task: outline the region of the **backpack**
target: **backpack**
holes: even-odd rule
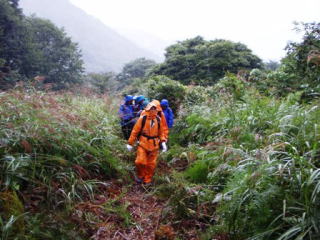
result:
[[[139,139],[141,135],[147,137],[149,139],[154,139],[159,137],[160,136],[152,137],[146,135],[142,135],[142,132],[145,126],[146,121],[147,117],[146,115],[144,116],[143,117],[140,131],[137,138]],[[158,132],[160,129],[160,122],[161,120],[159,116],[156,116],[156,117],[158,124]]]

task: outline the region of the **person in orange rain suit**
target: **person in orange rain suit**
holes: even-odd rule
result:
[[[153,103],[155,105],[158,112],[157,114],[160,118],[161,119],[161,123],[163,127],[165,137],[165,141],[168,142],[169,130],[164,113],[163,112],[159,101],[157,100],[152,100],[151,103]],[[140,116],[144,116],[146,113],[145,109],[144,112],[143,110]]]
[[[154,173],[156,167],[156,163],[159,152],[159,146],[161,142],[162,147],[162,151],[165,152],[167,148],[165,141],[165,136],[164,127],[160,119],[157,115],[158,111],[156,105],[153,103],[149,103],[146,108],[144,115],[139,118],[132,131],[127,145],[127,150],[131,151],[135,142],[139,140],[139,144],[137,148],[137,154],[135,162],[137,173],[137,183],[151,184]]]

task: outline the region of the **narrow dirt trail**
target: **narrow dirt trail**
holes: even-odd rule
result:
[[[197,221],[198,217],[182,219],[178,221],[167,221],[167,218],[174,218],[174,214],[168,214],[168,200],[161,200],[155,193],[157,190],[157,186],[151,186],[147,188],[142,185],[135,184],[131,175],[131,180],[114,179],[104,183],[100,190],[100,194],[96,195],[90,201],[82,202],[75,207],[71,219],[77,224],[78,228],[85,232],[89,239],[98,240],[106,240],[110,239],[119,240],[174,240],[177,235],[183,235],[183,239],[198,240],[198,230],[206,228],[203,224]],[[170,176],[173,166],[169,166],[166,162],[160,160],[157,167],[157,176]]]
[[[113,217],[112,214],[107,214],[103,218],[103,223],[97,229],[90,239],[99,240],[110,239],[121,240],[125,239],[136,240],[151,240],[155,239],[155,233],[158,228],[162,210],[164,206],[164,202],[156,198],[151,192],[140,185],[133,185],[127,188],[125,185],[122,189],[115,190],[123,196],[117,199],[116,202],[126,207],[126,211],[130,214],[130,222],[128,226],[123,225],[121,217],[117,216],[117,212]]]
[[[156,186],[151,186],[147,188],[140,184],[135,184],[133,180],[125,183],[118,179],[114,179],[105,183],[99,195],[95,195],[93,200],[86,201],[77,205],[71,217],[76,224],[82,229],[94,240],[105,240],[109,239],[120,240],[152,240],[157,239],[156,234],[160,224],[162,212],[166,204],[165,200],[160,200],[154,193]],[[170,170],[167,165],[160,164],[157,169],[159,174],[169,174]],[[174,239],[169,230],[169,234],[163,233],[170,239]]]

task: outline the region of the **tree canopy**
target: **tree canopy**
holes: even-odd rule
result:
[[[70,37],[68,37],[64,31],[58,28],[49,21],[39,18],[31,17],[26,19],[27,26],[32,35],[30,40],[33,44],[32,52],[29,52],[33,59],[33,68],[24,69],[24,73],[29,76],[40,74],[46,76],[46,82],[54,83],[56,89],[66,88],[68,84],[77,83],[81,81],[81,74],[83,71],[83,62],[81,59],[81,55],[76,43],[72,42]]]
[[[294,83],[295,87],[300,88],[304,85],[309,85],[314,87],[320,84],[320,78],[319,80],[320,70],[320,23],[312,22],[314,23],[306,23],[296,24],[296,30],[304,33],[303,38],[301,42],[293,42],[289,44],[286,48],[287,52],[287,56],[282,60],[283,66],[283,72],[294,75],[296,79]],[[291,82],[289,87],[293,87]]]
[[[247,48],[247,46],[241,43],[235,43],[231,41],[219,39],[210,41],[206,41],[202,37],[198,36],[197,37],[176,43],[176,44],[170,46],[166,49],[165,62],[155,67],[152,72],[154,74],[165,75],[175,80],[177,80],[185,84],[189,84],[212,85],[227,72],[237,73],[237,70],[259,68],[262,66],[262,62],[260,58],[253,54],[251,50]]]
[[[23,16],[20,11],[17,7],[17,1],[1,0],[0,1],[0,59],[9,67],[16,70],[21,62],[21,56],[25,53],[26,43],[25,36],[26,30],[23,24]]]
[[[121,73],[118,74],[117,78],[121,86],[128,85],[131,83],[134,78],[144,78],[152,67],[156,65],[156,62],[152,60],[144,58],[138,58],[124,65],[123,69],[122,69]]]

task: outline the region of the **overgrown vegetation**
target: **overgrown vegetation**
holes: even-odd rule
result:
[[[86,92],[51,92],[47,90],[67,88],[82,81],[80,56],[76,45],[51,23],[37,18],[25,18],[18,7],[18,1],[0,0],[1,42],[0,56],[2,89],[15,88],[0,94],[0,239],[109,239],[116,236],[119,228],[153,234],[159,239],[190,239],[311,240],[320,239],[320,164],[319,160],[320,128],[319,123],[320,115],[319,94],[320,52],[319,23],[304,23],[296,27],[305,33],[302,42],[290,43],[287,48],[287,55],[279,64],[271,62],[264,64],[245,45],[224,40],[206,41],[200,37],[179,42],[167,48],[166,61],[159,65],[147,59],[138,59],[127,64],[120,74],[106,73],[91,73],[86,76]],[[142,94],[151,99],[168,99],[177,117],[175,125],[170,134],[169,151],[160,155],[158,171],[154,178],[155,186],[150,189],[132,188],[136,191],[134,196],[128,196],[126,191],[131,187],[130,173],[133,169],[133,155],[125,150],[116,114],[120,102],[115,95],[101,95],[111,90],[121,93]],[[155,227],[145,232],[137,222],[133,201],[151,203],[159,216],[150,215]],[[26,48],[17,53],[11,52],[20,40]],[[44,91],[36,90],[45,88],[45,81],[57,84]],[[80,74],[59,71],[61,66]],[[56,60],[62,58],[68,62],[58,66]],[[35,29],[41,29],[39,36],[32,35]],[[33,29],[23,38],[26,29]],[[21,80],[28,84],[16,84]],[[42,65],[43,58],[49,61]],[[63,53],[71,57],[70,62]],[[44,54],[49,54],[51,58],[47,59]],[[13,35],[15,41],[8,41]],[[42,78],[42,72],[49,73]]]
[[[1,224],[3,239],[11,239],[10,235],[25,239],[43,238],[54,239],[55,233],[68,238],[75,236],[76,232],[70,230],[76,226],[73,222],[68,220],[68,216],[73,214],[78,203],[94,200],[98,193],[108,194],[108,186],[106,182],[112,178],[128,179],[125,161],[118,160],[127,158],[118,135],[117,120],[114,116],[114,104],[110,98],[105,98],[78,96],[68,93],[59,94],[31,91],[27,92],[13,91],[1,94],[0,99],[1,104],[0,111],[0,173],[0,198]],[[89,233],[82,232],[84,236]],[[25,234],[28,238],[22,238]]]
[[[212,231],[213,235],[222,232],[228,233],[232,239],[246,239],[250,237],[254,239],[294,239],[293,236],[305,236],[315,240],[319,235],[317,224],[319,223],[318,207],[319,167],[318,156],[319,134],[318,119],[320,112],[317,100],[312,105],[300,106],[297,101],[297,94],[293,94],[282,100],[262,96],[258,93],[248,91],[241,101],[228,104],[217,105],[207,111],[205,116],[200,116],[199,109],[195,109],[184,118],[182,123],[178,123],[173,137],[176,142],[189,148],[190,144],[197,144],[197,150],[192,152],[197,156],[195,162],[189,164],[184,176],[192,183],[199,184],[204,194],[212,197],[211,201],[218,204],[218,220]]]
[[[171,133],[171,148],[164,159],[180,174],[174,176],[162,186],[167,192],[171,190],[171,194],[165,195],[169,201],[168,212],[171,217],[165,218],[165,222],[175,227],[181,237],[186,236],[186,229],[198,229],[200,239],[249,239],[254,240],[279,239],[316,239],[320,237],[319,199],[320,195],[319,152],[320,137],[319,120],[318,78],[319,64],[315,59],[309,67],[308,58],[309,49],[318,49],[319,39],[316,37],[320,27],[313,23],[302,25],[305,32],[303,43],[292,43],[288,49],[288,57],[284,59],[280,67],[274,71],[267,69],[255,69],[245,74],[228,74],[217,82],[213,88],[193,88],[201,97],[201,102],[193,102],[185,101],[179,113],[180,117]],[[320,57],[313,52],[313,58]],[[306,70],[302,75],[301,68]],[[192,220],[192,228],[188,223]]]

